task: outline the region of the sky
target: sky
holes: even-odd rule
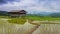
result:
[[[31,13],[32,13],[35,12],[33,13],[40,12],[60,12],[60,0],[0,0],[0,10],[8,11],[15,10],[25,10]]]

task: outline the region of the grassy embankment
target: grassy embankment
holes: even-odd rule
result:
[[[25,17],[23,18],[15,17],[17,18],[12,18],[8,16],[0,16],[0,18],[9,19],[11,19],[7,21],[10,23],[19,24],[24,24],[26,22],[26,18]]]
[[[27,16],[28,19],[37,20],[41,20],[39,21],[43,20],[41,21],[48,20],[52,20],[52,21],[56,20],[60,20],[60,16],[59,18],[57,17],[55,18],[47,16],[42,17],[38,16]]]
[[[24,24],[26,21],[26,19],[38,20],[41,21],[48,20],[52,21],[56,20],[60,20],[60,18],[56,18],[48,17],[49,16],[42,17],[34,15],[35,16],[27,16],[23,18],[18,17],[20,18],[16,17],[17,18],[11,18],[8,16],[0,16],[0,18],[5,18],[10,19],[12,20],[8,20],[9,23],[13,23],[20,24]]]

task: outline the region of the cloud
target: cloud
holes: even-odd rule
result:
[[[20,1],[18,0],[0,0],[0,5],[3,4],[5,4],[9,2]]]
[[[7,4],[0,5],[0,10],[8,10],[6,11],[15,10],[19,10],[23,9],[29,12],[35,12],[33,11],[40,12],[60,12],[60,1],[55,0],[57,1],[52,0],[54,1],[50,0],[52,1],[46,0],[20,0],[21,1],[17,2],[19,1],[15,2],[10,3],[12,2],[7,2]]]

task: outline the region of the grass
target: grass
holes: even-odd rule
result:
[[[20,24],[24,24],[26,21],[26,19],[24,18],[9,18],[12,20],[8,20],[9,23]]]
[[[17,18],[19,17],[13,18],[8,17],[10,16],[0,16],[0,18],[5,18],[10,19],[12,19],[7,21],[10,23],[20,24],[24,24],[26,21],[26,19],[38,20],[41,21],[48,20],[52,21],[56,20],[60,20],[60,18],[54,18],[45,16],[45,17],[36,16],[32,15],[34,16],[28,16],[20,18],[21,17]]]
[[[12,20],[8,20],[9,23],[14,23],[14,24],[24,24],[26,22],[26,19],[32,19],[32,20],[60,20],[60,18],[52,18],[52,17],[28,16],[26,18],[11,18],[7,16],[0,16],[0,18],[7,18]],[[41,24],[39,32],[41,31],[42,34],[47,33],[52,31],[52,34],[55,31],[57,32],[58,30],[60,30],[59,28],[60,25],[57,24],[55,25],[55,24],[51,24],[51,25],[50,24]],[[11,27],[13,29],[11,31],[15,33],[14,31],[15,31],[14,27],[10,26],[10,27],[6,25],[6,27],[9,27],[9,28],[6,29],[8,33],[8,34],[11,33],[9,32],[9,28]],[[5,27],[4,23],[7,24],[1,20],[0,20],[0,29],[2,27],[2,25]],[[2,28],[3,31],[3,28]],[[44,31],[42,32],[42,31]],[[45,31],[47,31],[45,32]],[[51,30],[52,29],[52,30]],[[59,31],[60,32],[60,31]],[[37,33],[38,34],[38,33]],[[59,33],[60,34],[60,33]]]
[[[46,17],[34,16],[27,16],[27,19],[37,20],[41,20],[39,21],[44,20],[53,20],[51,21],[56,20],[60,20],[60,18],[55,18],[44,16]]]
[[[10,23],[19,24],[24,24],[26,22],[26,18],[25,17],[19,18],[20,17],[12,18],[8,16],[0,16],[0,18],[12,19],[7,21]]]

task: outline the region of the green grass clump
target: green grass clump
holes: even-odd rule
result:
[[[24,18],[9,18],[12,20],[8,20],[9,23],[20,24],[24,24],[26,21],[26,19]]]

